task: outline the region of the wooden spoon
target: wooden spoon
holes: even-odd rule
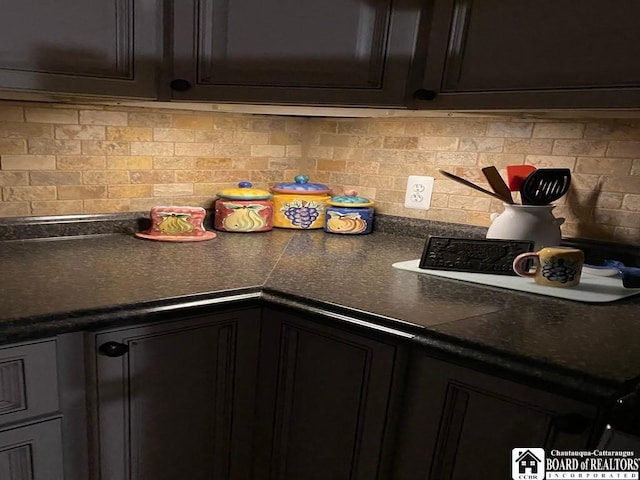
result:
[[[507,184],[506,184],[495,166],[483,167],[482,171],[493,190],[497,194],[502,197],[505,203],[511,204],[515,203],[511,194],[511,192]]]

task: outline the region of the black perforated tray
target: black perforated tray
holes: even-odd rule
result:
[[[503,275],[515,275],[512,268],[513,261],[518,254],[532,251],[534,243],[533,241],[499,240],[491,239],[471,239],[435,236],[430,236],[426,242],[420,262],[419,268],[480,273],[487,273]]]

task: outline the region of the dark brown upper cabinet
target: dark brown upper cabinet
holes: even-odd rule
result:
[[[61,0],[55,1],[21,0],[3,8],[0,18],[0,89],[25,92],[38,92],[140,98],[156,98],[156,78],[161,47],[159,4],[156,0]]]
[[[348,2],[341,0],[194,0],[175,3],[173,11],[173,58],[172,99],[186,101],[199,100],[229,102],[324,105],[404,106],[409,68],[412,60],[421,2],[417,0],[356,0]]]
[[[633,0],[608,1],[604,0],[522,0],[515,2],[496,0],[436,0],[428,28],[421,41],[425,51],[425,76],[412,108],[472,109],[503,108],[611,108],[640,107],[640,30],[637,25],[640,14],[640,2]]]

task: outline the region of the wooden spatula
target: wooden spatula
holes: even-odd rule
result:
[[[515,203],[512,197],[511,192],[509,188],[499,173],[495,166],[491,166],[482,168],[483,173],[494,192],[500,196],[506,203],[511,204]]]
[[[521,191],[520,190],[524,181],[536,168],[530,165],[508,165],[506,168],[508,180],[508,187],[511,192],[517,191]]]

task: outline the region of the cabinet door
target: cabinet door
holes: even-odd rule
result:
[[[425,88],[441,93],[433,100],[422,104],[426,107],[470,108],[477,107],[513,108],[527,107],[639,107],[640,103],[640,33],[637,20],[640,16],[640,3],[635,0],[621,0],[613,2],[605,0],[522,0],[511,2],[496,0],[438,0],[434,11],[426,65]]]
[[[100,480],[178,480],[249,479],[258,344],[260,321],[259,310],[248,310],[237,313],[232,313],[101,333],[95,336],[95,349],[105,351],[105,343],[114,342],[112,357],[96,354],[96,399],[98,432],[99,476]]]
[[[408,71],[413,50],[421,1],[417,0],[324,0],[193,0],[177,2],[174,9],[173,48],[174,78],[188,80],[190,90],[174,91],[173,98],[183,100],[208,100],[271,103],[403,105]]]
[[[0,88],[9,90],[106,95],[155,98],[156,71],[160,48],[158,5],[157,0],[21,0],[16,2],[9,2],[0,16]]]
[[[63,480],[61,434],[60,419],[54,419],[44,422],[20,427],[9,430],[0,431],[0,479],[5,480]]]
[[[57,372],[56,342],[52,340],[30,343],[0,348],[0,426],[30,419],[39,416],[56,412],[59,407]]]
[[[286,480],[365,480],[386,478],[386,464],[391,446],[389,441],[394,423],[394,407],[400,381],[399,374],[402,354],[396,346],[356,334],[318,324],[283,312],[267,310],[264,319],[260,378],[262,383],[259,395],[259,417],[263,422],[258,441],[264,441],[257,450],[259,454],[254,471],[255,479]]]
[[[422,356],[418,355],[411,359],[402,422],[399,432],[393,480],[412,480],[418,478],[438,480],[465,480],[477,478],[511,478],[511,452],[513,448],[532,447],[565,450],[585,450],[595,427],[596,407],[568,398]]]

